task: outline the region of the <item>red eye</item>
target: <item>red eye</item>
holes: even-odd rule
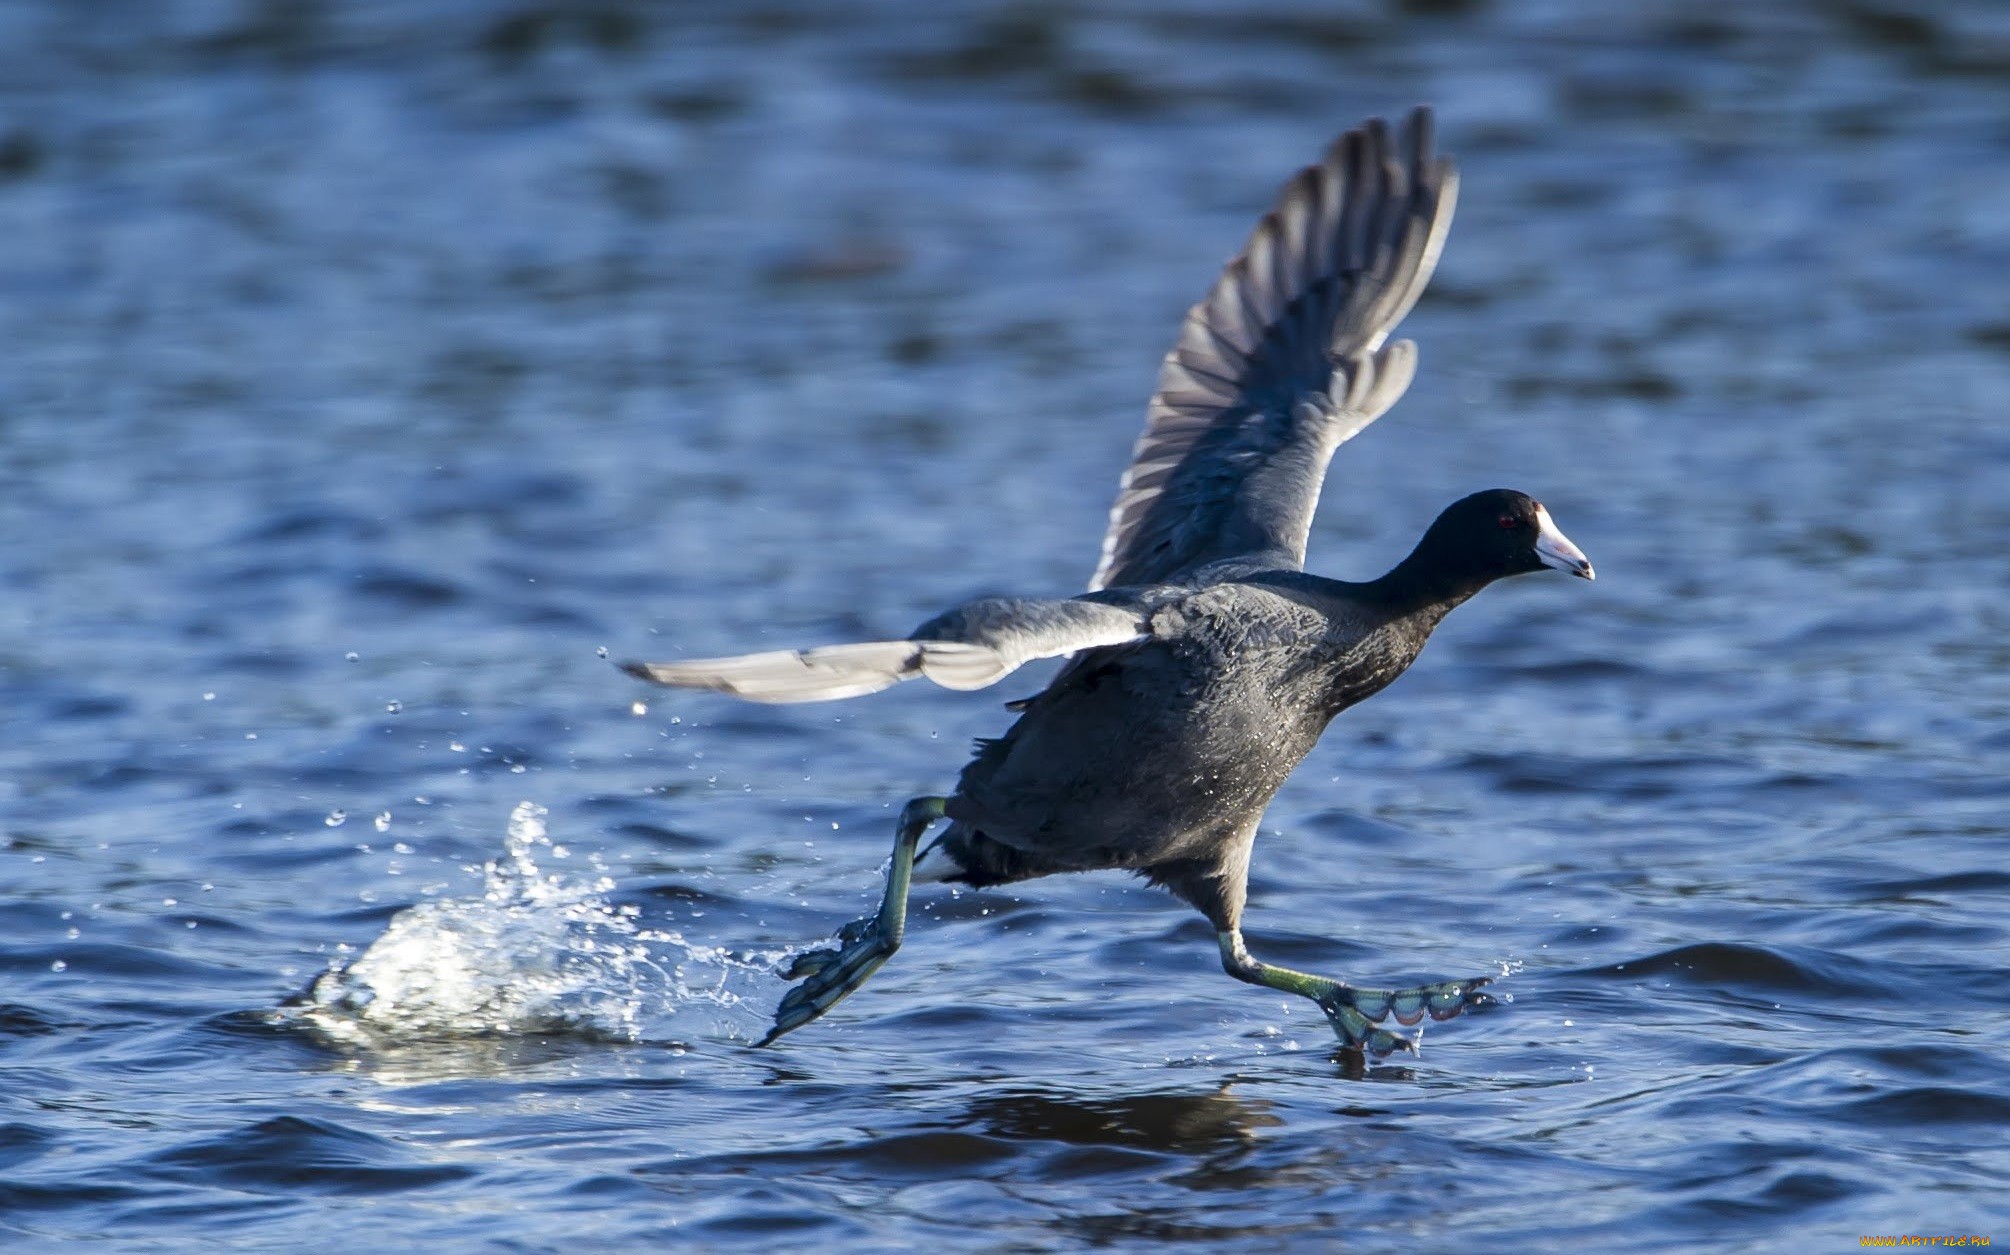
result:
[[[1522,525],[1521,520],[1515,516],[1503,513],[1498,520],[1498,524],[1502,530],[1514,530]]]

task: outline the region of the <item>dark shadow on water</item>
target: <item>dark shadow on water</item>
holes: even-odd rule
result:
[[[1106,1146],[1175,1154],[1209,1154],[1254,1143],[1257,1129],[1280,1126],[1283,1122],[1264,1101],[1239,1099],[1227,1085],[1209,1094],[1158,1093],[1090,1099],[1056,1092],[1020,1091],[976,1100],[969,1108],[969,1117],[993,1136],[1020,1141],[1057,1141],[1079,1146]]]
[[[970,1223],[1032,1223],[1073,1247],[1127,1239],[1204,1240],[1296,1233],[1317,1222],[1308,1217],[1259,1215],[1246,1208],[1196,1215],[1195,1200],[1222,1200],[1290,1178],[1297,1171],[1291,1156],[1265,1152],[1287,1121],[1264,1100],[1242,1097],[1231,1083],[1199,1092],[1077,1093],[1047,1087],[973,1093],[959,1082],[960,1100],[929,1089],[877,1088],[877,1100],[864,1104],[852,1086],[812,1095],[796,1090],[799,1119],[805,1107],[834,1104],[859,1126],[840,1139],[668,1160],[639,1169],[653,1185],[679,1196],[702,1199],[729,1182],[734,1190],[765,1189],[815,1199],[843,1211],[862,1198],[909,1199],[933,1221],[946,1206]]]

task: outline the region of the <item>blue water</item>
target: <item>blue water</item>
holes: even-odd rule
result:
[[[942,1249],[1826,1251],[1878,1234],[2003,1234],[2010,1160],[2010,504],[2010,21],[1992,0],[1285,4],[827,5],[21,3],[0,18],[0,866],[0,1233],[9,1249],[247,1250]],[[971,595],[1078,590],[1170,331],[1289,173],[1345,124],[1435,101],[1465,195],[1439,279],[1408,325],[1424,363],[1410,397],[1335,460],[1311,566],[1347,578],[1381,571],[1447,500],[1495,484],[1533,492],[1598,563],[1600,581],[1516,580],[1456,613],[1409,676],[1339,721],[1267,815],[1252,878],[1251,947],[1269,959],[1374,984],[1505,972],[1499,1006],[1429,1030],[1421,1057],[1350,1069],[1313,1007],[1224,978],[1200,917],[1115,874],[920,897],[906,949],[855,998],[773,1050],[750,1050],[783,986],[774,966],[872,905],[898,805],[945,787],[1013,691],[958,695],[918,685],[844,704],[770,709],[641,688],[596,653],[674,658],[892,635]]]

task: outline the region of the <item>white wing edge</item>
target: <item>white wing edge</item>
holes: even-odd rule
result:
[[[926,678],[945,688],[967,692],[992,685],[1028,661],[1144,639],[1149,629],[1141,619],[1127,616],[1129,622],[1113,622],[1068,632],[1014,633],[999,646],[950,640],[911,640],[870,642],[669,663],[626,662],[620,665],[627,673],[663,686],[715,691],[757,702],[775,704],[829,701],[872,693],[909,679]]]

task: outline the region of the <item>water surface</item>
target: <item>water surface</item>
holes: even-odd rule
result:
[[[187,3],[0,9],[0,833],[11,892],[0,914],[0,1231],[19,1249],[305,1250],[343,1231],[375,1249],[560,1252],[588,1247],[1006,1251],[1165,1247],[1814,1251],[1885,1233],[1990,1233],[2006,1215],[2010,737],[2010,305],[2010,27],[1991,3],[1412,3],[1241,7],[1203,4],[759,6]],[[848,704],[770,709],[642,690],[597,655],[679,657],[896,634],[965,597],[1079,589],[1170,332],[1288,173],[1348,123],[1433,100],[1465,194],[1440,278],[1409,324],[1424,365],[1409,398],[1337,459],[1311,545],[1314,570],[1361,578],[1392,563],[1445,501],[1496,484],[1537,494],[1599,564],[1597,585],[1534,577],[1492,590],[1453,617],[1409,676],[1339,721],[1267,815],[1252,885],[1250,944],[1267,959],[1377,983],[1507,972],[1500,1007],[1430,1030],[1422,1056],[1351,1074],[1312,1007],[1226,980],[1198,915],[1114,874],[923,898],[906,949],[862,993],[776,1050],[749,1050],[782,986],[772,965],[870,906],[899,804],[950,784],[971,738],[1006,726],[998,698],[909,687]]]

